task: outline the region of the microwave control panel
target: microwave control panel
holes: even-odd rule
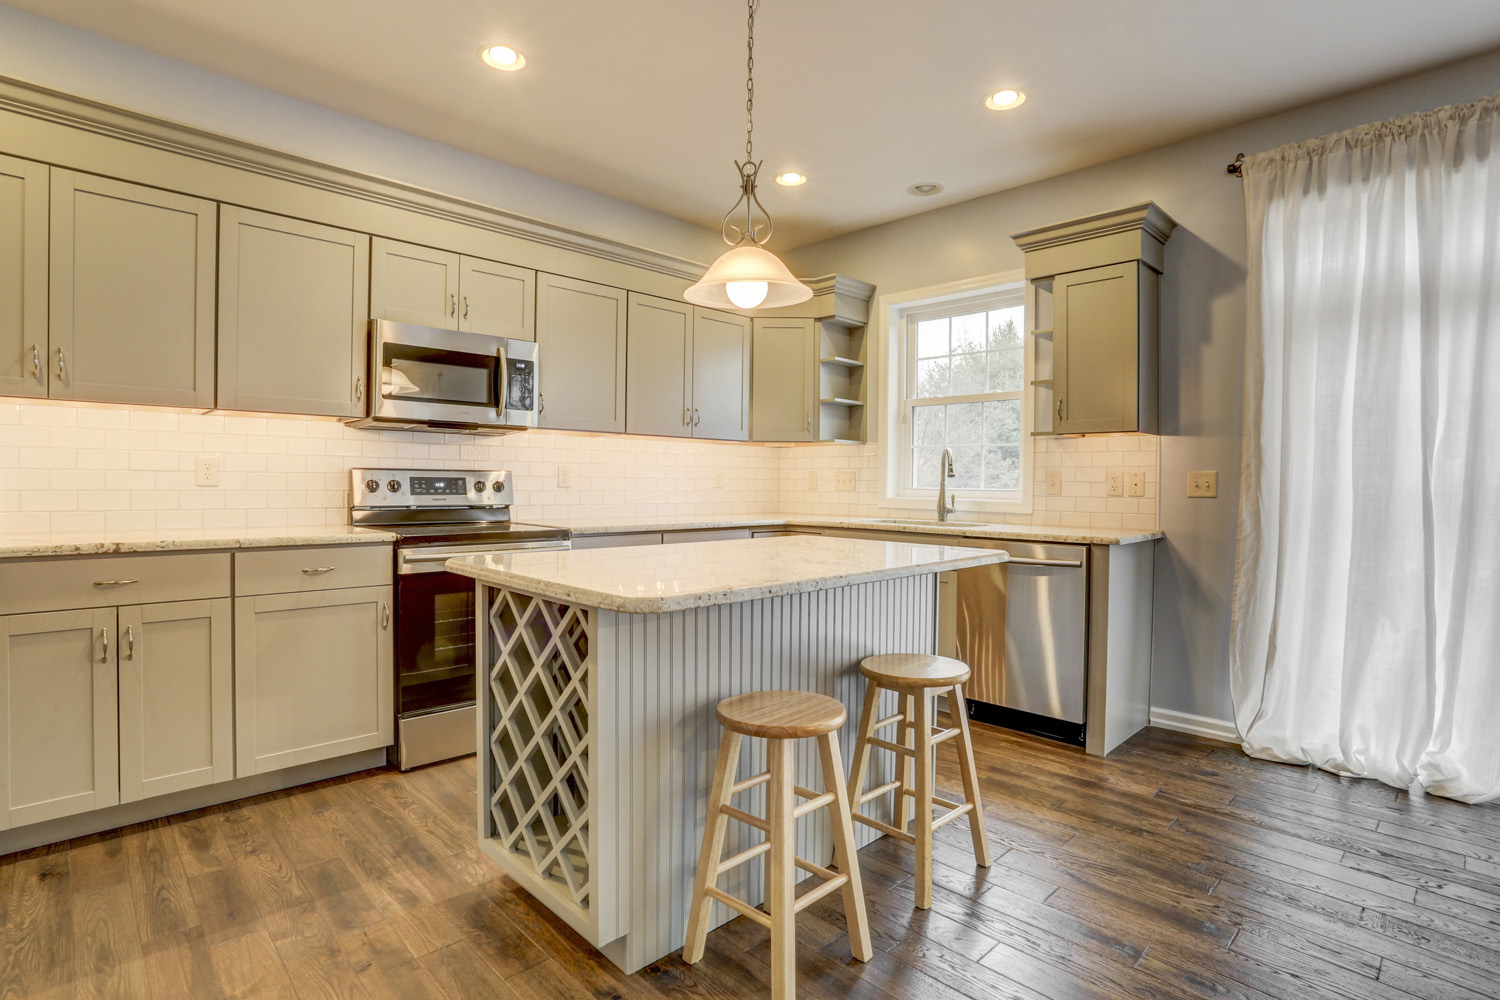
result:
[[[531,412],[536,409],[535,401],[536,385],[536,361],[519,358],[508,358],[506,362],[506,388],[505,409]]]
[[[476,506],[497,507],[509,506],[514,500],[512,473],[502,470],[460,470],[352,469],[351,474],[352,506],[356,508],[394,508]]]

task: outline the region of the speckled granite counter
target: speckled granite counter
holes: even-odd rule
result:
[[[955,539],[970,538],[1005,539],[1076,544],[1125,545],[1156,540],[1165,536],[1160,530],[1121,530],[957,521],[940,523],[935,520],[909,519],[889,519],[778,514],[774,515],[692,515],[658,518],[593,518],[525,519],[531,522],[566,528],[575,536],[665,531],[746,528],[773,528],[794,526],[927,534]]]
[[[79,532],[0,534],[0,559],[157,552],[386,543],[396,541],[397,535],[365,527],[325,526],[219,529],[190,529],[154,532]]]
[[[1008,558],[1003,551],[842,538],[834,539],[809,535],[753,540],[693,542],[670,546],[486,554],[450,559],[447,568],[498,588],[510,589],[570,604],[630,614],[652,614],[735,603],[1003,562]]]

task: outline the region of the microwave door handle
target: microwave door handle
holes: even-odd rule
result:
[[[497,410],[503,419],[508,410],[508,360],[503,341],[497,346],[498,364],[496,376],[497,381],[496,390]]]

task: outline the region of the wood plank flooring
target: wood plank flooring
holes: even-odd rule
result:
[[[914,910],[911,850],[886,838],[860,853],[877,956],[865,965],[851,961],[837,897],[812,905],[799,921],[799,991],[808,997],[921,1000],[1163,998],[1450,1000],[1500,996],[1500,809],[1412,797],[1383,786],[1245,758],[1234,746],[1148,729],[1104,761],[1052,743],[978,725],[976,743],[995,864],[978,871],[961,822],[939,831],[933,908]],[[768,996],[767,933],[743,917],[710,935],[707,958],[691,968],[672,955],[634,976],[624,976],[509,880],[473,847],[473,758],[409,772],[374,771],[0,858],[0,998],[80,998],[368,1000],[642,1000]],[[951,754],[943,754],[939,788],[951,798],[959,789]]]

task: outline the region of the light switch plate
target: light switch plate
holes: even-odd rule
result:
[[[1145,497],[1145,480],[1144,471],[1132,471],[1127,474],[1126,485],[1126,496],[1136,498]]]
[[[1107,496],[1114,497],[1124,497],[1124,470],[1114,469],[1107,472]]]
[[[198,455],[194,461],[194,478],[195,486],[202,487],[215,487],[219,485],[220,479],[220,461],[218,455]]]
[[[819,487],[817,470],[808,470],[808,476],[807,489],[810,491],[816,491]]]
[[[556,479],[556,483],[558,490],[571,489],[571,480],[572,478],[570,466],[560,464],[557,466]]]
[[[855,472],[851,470],[835,471],[835,489],[842,491],[853,491],[855,488]]]
[[[1045,489],[1047,495],[1061,495],[1062,491],[1062,480],[1061,469],[1051,468],[1046,471]]]
[[[1217,498],[1217,471],[1193,471],[1188,473],[1187,496],[1191,498]]]

